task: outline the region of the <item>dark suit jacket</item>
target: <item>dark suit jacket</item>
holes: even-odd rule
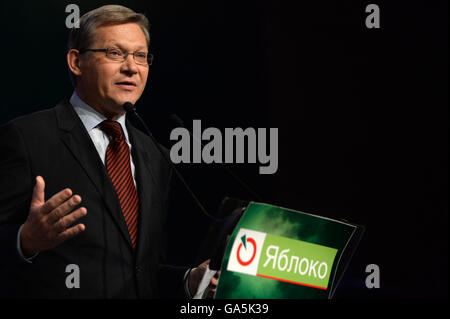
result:
[[[132,148],[132,154],[135,165],[135,175],[140,202],[139,215],[139,234],[136,250],[132,248],[127,229],[112,183],[100,158],[83,124],[69,102],[65,100],[54,108],[35,113],[15,120],[2,127],[0,135],[0,297],[62,298],[140,298],[169,297],[168,292],[181,291],[182,281],[186,268],[163,266],[165,228],[168,205],[169,182],[171,175],[171,170],[150,138],[127,122],[127,127]],[[82,197],[82,206],[87,208],[88,214],[80,220],[86,227],[85,231],[55,248],[41,253],[29,264],[18,255],[16,244],[18,230],[27,218],[32,192],[37,174],[45,179],[45,200],[67,187]],[[66,284],[66,266],[74,263],[80,268],[80,288],[67,289]]]

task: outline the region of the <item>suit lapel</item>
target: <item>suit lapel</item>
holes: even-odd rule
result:
[[[61,139],[81,166],[102,197],[108,212],[116,224],[126,241],[128,242],[130,249],[133,249],[128,231],[113,184],[110,179],[94,145],[84,126],[72,106],[67,100],[56,107],[56,114],[59,127],[63,132]]]

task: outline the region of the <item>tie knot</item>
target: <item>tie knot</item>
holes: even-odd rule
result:
[[[118,122],[110,120],[104,120],[100,125],[100,126],[103,131],[114,139],[119,141],[123,139],[123,131],[121,126]]]

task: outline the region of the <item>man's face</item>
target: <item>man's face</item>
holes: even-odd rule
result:
[[[109,118],[113,118],[124,113],[122,106],[127,101],[135,104],[142,94],[145,87],[149,70],[149,65],[136,64],[132,54],[129,54],[126,60],[122,62],[112,61],[106,57],[106,52],[85,52],[80,60],[80,69],[81,73],[77,80],[77,92],[85,102],[98,110]],[[132,52],[141,51],[148,52],[147,42],[144,34],[141,28],[135,23],[125,23],[127,24],[111,25],[102,26],[96,29],[90,49],[98,49],[115,48],[119,49],[123,52]]]

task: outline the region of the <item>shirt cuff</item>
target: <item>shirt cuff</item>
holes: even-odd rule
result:
[[[196,268],[191,269],[191,268],[186,271],[186,272],[183,279],[184,285],[184,287],[185,293],[189,300],[193,298],[191,294],[190,295],[189,286],[189,277],[192,270]]]
[[[37,253],[32,256],[28,258],[25,257],[23,253],[21,248],[20,237],[21,232],[23,225],[23,223],[18,230],[17,241],[17,250],[20,257],[25,261],[29,263],[32,263],[32,260],[39,254]]]

